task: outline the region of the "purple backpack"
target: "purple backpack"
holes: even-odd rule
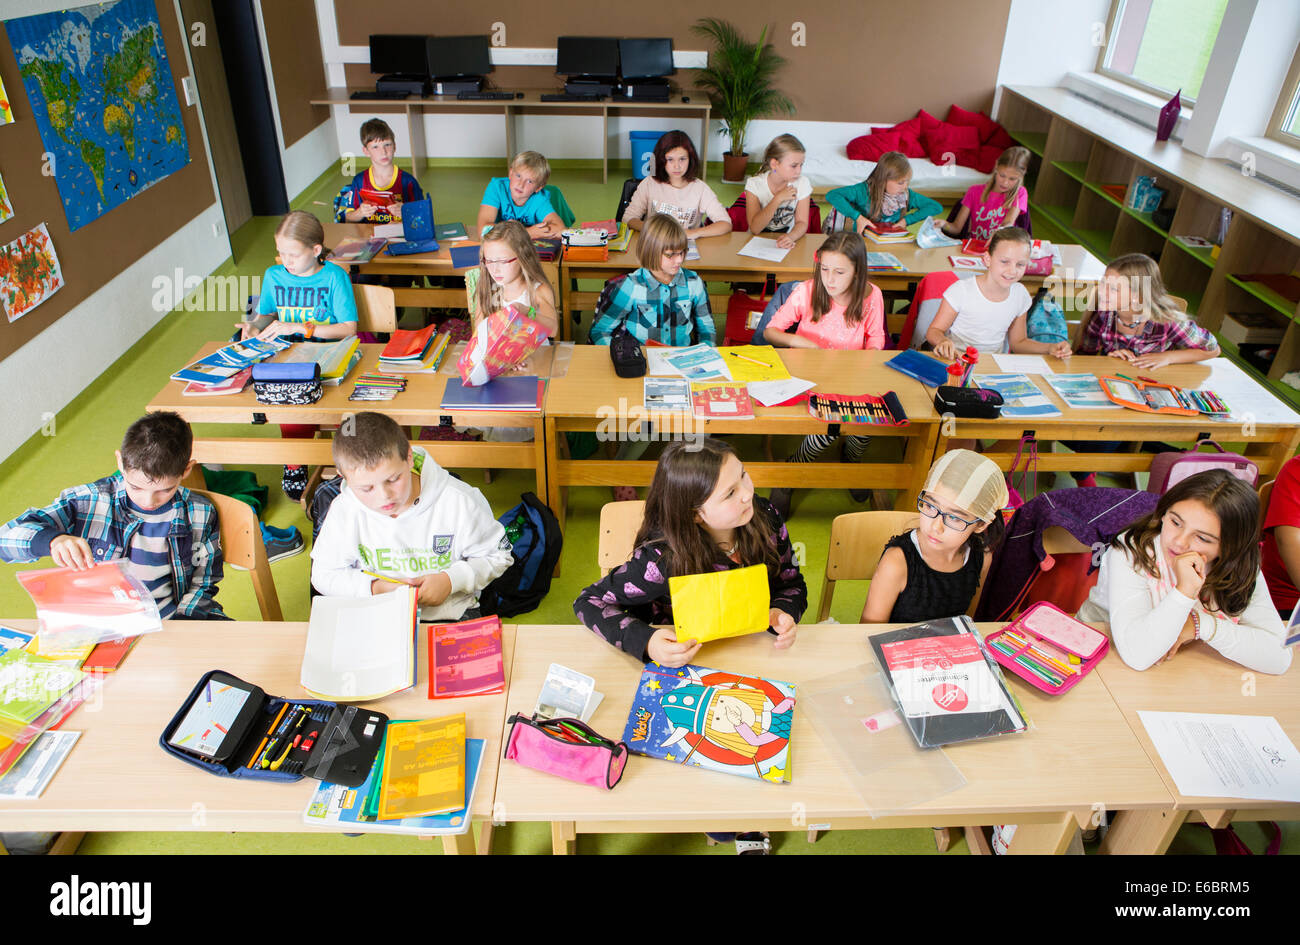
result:
[[[1207,438],[1199,440],[1192,449],[1184,452],[1169,452],[1157,454],[1152,460],[1147,491],[1159,495],[1188,477],[1213,469],[1223,469],[1255,489],[1258,479],[1258,468],[1255,462],[1244,456],[1226,451],[1216,442]],[[1201,446],[1207,444],[1214,447],[1218,453],[1199,452]]]

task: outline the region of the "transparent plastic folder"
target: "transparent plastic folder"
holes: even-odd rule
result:
[[[79,570],[69,567],[17,572],[16,577],[35,603],[39,627],[39,653],[50,656],[55,649],[65,651],[61,656],[68,658],[67,651],[91,647],[97,643],[127,638],[163,630],[156,601],[139,579],[130,573],[124,560],[116,559]]]
[[[833,752],[841,768],[861,796],[872,818],[904,813],[916,806],[964,787],[967,780],[941,749],[921,749],[901,716],[887,684],[874,664],[866,664],[800,684],[799,708],[806,709],[820,735]]]

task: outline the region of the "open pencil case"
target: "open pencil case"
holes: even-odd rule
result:
[[[580,783],[612,790],[621,778],[628,756],[627,744],[606,739],[577,718],[544,719],[516,714],[511,716],[504,757],[534,769]]]
[[[384,714],[361,707],[311,699],[282,699],[223,671],[215,669],[203,675],[159,736],[161,749],[183,761],[217,776],[293,782],[307,776],[355,788],[364,782],[381,745],[389,720]]]
[[[1021,613],[1014,622],[987,637],[985,641],[989,651],[999,664],[1037,688],[1050,694],[1060,694],[1075,686],[1098,664],[1108,651],[1110,642],[1105,635],[1078,620],[1046,601],[1040,601]]]

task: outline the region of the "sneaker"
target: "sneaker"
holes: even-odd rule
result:
[[[308,481],[308,474],[306,465],[299,465],[291,466],[287,465],[283,467],[282,484],[282,489],[285,495],[294,502],[300,502],[306,489]]]
[[[766,832],[748,832],[737,834],[735,838],[736,851],[738,855],[770,855],[771,851],[770,838]]]
[[[260,528],[268,559],[272,562],[298,554],[304,550],[305,544],[303,536],[296,527],[282,528],[276,528],[260,523]]]
[[[773,488],[769,496],[769,500],[783,520],[788,520],[790,516],[791,512],[792,490],[788,488]]]
[[[1090,473],[1084,478],[1076,480],[1076,486],[1083,488],[1093,488],[1097,487],[1096,473]]]

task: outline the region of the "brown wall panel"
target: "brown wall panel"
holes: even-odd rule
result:
[[[917,0],[902,7],[894,0],[833,0],[792,6],[779,0],[660,0],[652,4],[596,3],[565,0],[540,6],[533,0],[498,0],[486,8],[468,4],[429,3],[425,0],[335,0],[340,43],[365,46],[377,23],[402,24],[390,31],[447,35],[491,33],[493,22],[504,22],[509,47],[553,47],[557,35],[671,36],[676,49],[709,49],[708,42],[689,27],[705,14],[732,22],[751,40],[766,23],[777,51],[788,60],[778,84],[792,98],[798,120],[882,122],[904,120],[923,107],[943,118],[949,103],[986,111],[991,105],[1011,0]],[[559,84],[550,67],[500,67],[491,78],[501,88],[540,88]],[[373,81],[364,67],[347,67],[349,85],[363,85]],[[807,45],[795,48],[791,43],[795,21],[804,23]],[[675,79],[688,94],[694,83],[692,70],[680,70]]]
[[[0,29],[0,70],[16,120],[0,129],[0,167],[16,216],[0,226],[0,242],[8,243],[43,222],[47,225],[66,285],[32,311],[12,324],[0,319],[0,360],[13,352],[168,237],[215,201],[195,107],[186,106],[180,78],[188,73],[181,34],[171,0],[158,0],[157,7],[173,84],[180,105],[191,163],[75,232],[70,232],[54,178],[42,174],[42,155],[45,150],[7,33]],[[142,307],[150,304],[149,296],[137,300]]]
[[[319,33],[313,0],[265,0],[260,4],[273,73],[276,97],[285,146],[289,147],[329,118],[329,109],[324,106],[312,106],[307,103],[324,87],[325,75],[321,46],[317,40]]]

